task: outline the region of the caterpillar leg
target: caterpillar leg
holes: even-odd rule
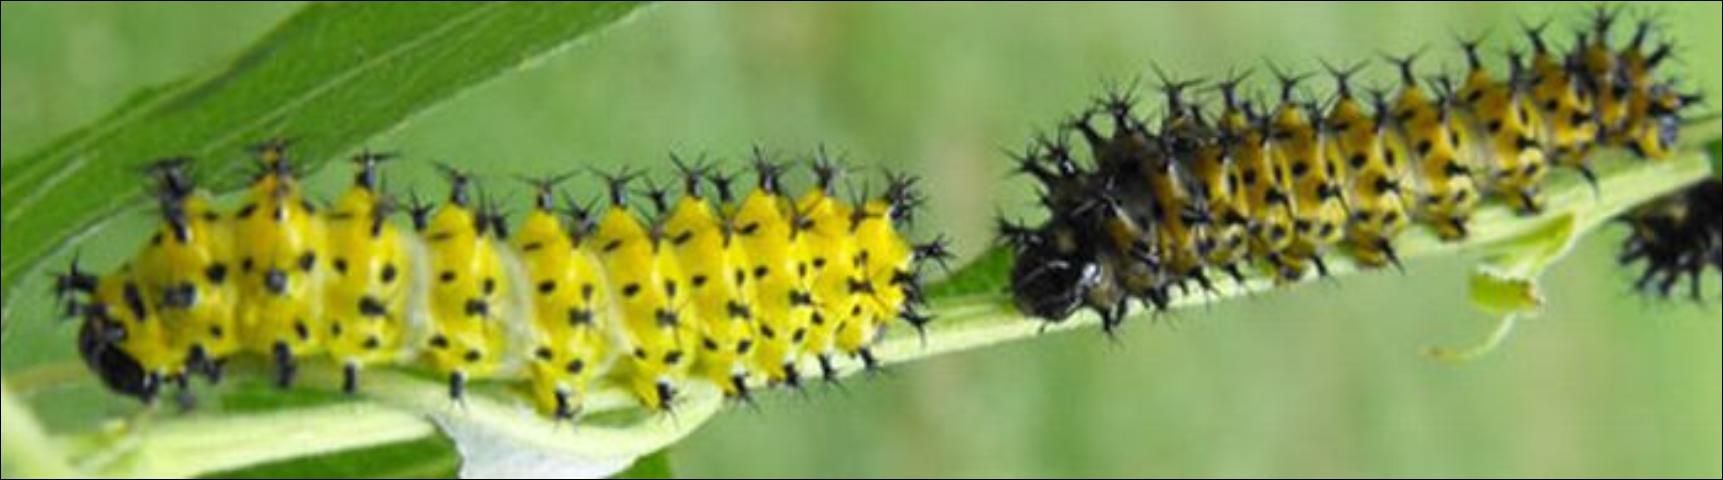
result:
[[[286,389],[291,387],[297,374],[297,362],[290,348],[286,342],[276,342],[272,349],[276,373],[276,383],[278,388]]]

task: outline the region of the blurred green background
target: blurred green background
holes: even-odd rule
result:
[[[1548,308],[1494,354],[1462,367],[1439,364],[1417,354],[1427,344],[1463,344],[1484,336],[1490,321],[1464,304],[1468,258],[1417,259],[1409,273],[1359,275],[1129,324],[1118,346],[1088,330],[899,366],[881,378],[851,380],[844,391],[816,387],[807,398],[772,394],[759,410],[725,413],[671,452],[675,470],[685,476],[1141,476],[1612,475],[1717,477],[1723,469],[1723,354],[1715,280],[1704,303],[1648,301],[1628,291],[1632,275],[1611,262],[1622,229],[1612,228],[1589,238],[1547,277]],[[440,191],[423,159],[449,161],[491,176],[494,190],[520,203],[526,196],[506,175],[565,170],[573,165],[660,164],[668,149],[734,158],[754,142],[790,154],[827,144],[858,165],[885,164],[922,174],[933,200],[919,233],[950,233],[965,257],[987,247],[992,212],[1033,212],[1028,184],[1008,177],[1003,148],[1013,148],[1108,85],[1145,75],[1151,61],[1174,71],[1211,76],[1268,59],[1299,70],[1432,46],[1431,66],[1460,67],[1452,36],[1488,33],[1495,51],[1522,44],[1516,24],[1551,19],[1563,33],[1585,21],[1586,5],[1476,4],[974,5],[914,4],[768,5],[677,4],[654,7],[533,70],[499,78],[375,140],[371,145],[405,151],[410,159],[391,171],[399,184]],[[219,65],[296,8],[297,4],[55,5],[6,2],[3,7],[2,154],[20,157],[105,113],[136,89]],[[1682,48],[1673,72],[1712,99],[1723,93],[1723,9],[1716,3],[1630,6],[1630,19],[1651,14]],[[8,373],[71,358],[73,328],[22,320],[7,335],[3,356]],[[130,410],[86,384],[30,399],[52,427],[71,427]],[[140,212],[82,249],[92,266],[112,267],[141,240],[148,216]],[[48,318],[49,301],[14,305],[22,319]],[[319,191],[330,194],[346,174],[338,168],[317,175]],[[1364,76],[1385,85],[1392,75],[1379,65]],[[136,152],[140,159],[176,152]]]

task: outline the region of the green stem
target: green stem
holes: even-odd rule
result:
[[[49,438],[34,415],[27,407],[15,400],[11,391],[4,381],[0,381],[0,426],[0,463],[0,471],[4,471],[6,478],[23,477],[70,477],[77,476],[76,470],[66,463],[57,443]]]

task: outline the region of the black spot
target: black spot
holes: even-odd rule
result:
[[[672,243],[675,245],[681,245],[692,239],[694,232],[690,230],[686,230],[676,235],[672,238]]]
[[[1501,131],[1503,124],[1501,120],[1498,119],[1489,121],[1486,126],[1487,131],[1493,134]]]
[[[463,356],[464,360],[469,363],[474,363],[479,361],[483,356],[482,352],[476,349],[469,349]]]
[[[1296,177],[1303,177],[1309,173],[1309,164],[1305,161],[1296,161],[1292,167],[1292,174]]]
[[[679,363],[684,355],[683,351],[679,350],[673,350],[666,353],[662,361],[667,365],[674,365]]]
[[[379,337],[375,335],[371,335],[366,338],[362,344],[362,347],[367,350],[375,350],[381,347],[381,341]]]
[[[1552,97],[1546,100],[1543,105],[1543,109],[1546,111],[1555,111],[1559,105],[1557,99]]]
[[[632,297],[638,294],[640,290],[640,285],[637,283],[629,283],[624,286],[622,292],[625,297]]]
[[[633,352],[633,356],[637,358],[643,360],[647,358],[647,352],[642,348],[637,347]]]
[[[383,266],[381,273],[381,281],[385,283],[392,283],[397,276],[398,272],[396,266],[392,263],[388,263]]]
[[[554,280],[543,280],[537,286],[537,291],[542,295],[547,295],[555,291],[556,283]]]
[[[744,339],[739,341],[737,345],[737,354],[745,354],[749,352],[753,344],[752,340],[748,339]]]
[[[827,262],[825,257],[816,257],[813,262],[814,267],[817,268],[822,269],[826,266]]]
[[[359,299],[357,308],[361,315],[369,317],[382,317],[387,315],[387,309],[381,300],[371,295],[365,295]]]
[[[807,330],[804,326],[804,328],[799,328],[793,333],[792,338],[793,343],[799,343],[803,341],[806,336]]]
[[[272,269],[266,272],[262,280],[265,288],[269,293],[276,295],[281,295],[285,293],[288,286],[288,280],[286,272],[280,269]]]
[[[444,334],[438,333],[433,336],[429,341],[429,343],[433,348],[444,349],[449,347],[449,343],[448,339]]]
[[[620,239],[613,239],[608,242],[603,246],[602,250],[605,252],[610,252],[615,250],[621,246],[622,242]]]
[[[333,260],[332,265],[335,270],[339,273],[345,275],[348,269],[348,265],[346,261],[343,257],[338,257]]]
[[[548,361],[552,359],[552,352],[549,347],[543,346],[539,346],[535,351],[535,357],[542,361]]]
[[[1362,169],[1365,165],[1367,158],[1365,154],[1361,152],[1355,153],[1349,158],[1350,167],[1354,169]]]
[[[343,329],[339,320],[331,322],[331,332],[332,336],[336,337],[340,337],[343,333]]]
[[[150,241],[152,245],[161,245],[165,236],[160,232],[158,232],[152,236]]]
[[[224,337],[225,333],[224,329],[219,325],[212,325],[209,329],[209,333],[211,337],[216,339],[220,339]]]
[[[456,277],[456,273],[452,270],[444,270],[440,275],[440,281],[444,283],[449,283],[454,281]]]
[[[491,294],[495,291],[496,287],[496,280],[492,277],[485,277],[482,282],[482,292],[487,295]]]
[[[581,294],[582,298],[590,300],[593,296],[595,292],[595,288],[593,284],[589,283],[583,283],[581,286]]]
[[[1269,229],[1269,237],[1273,240],[1278,240],[1284,238],[1289,234],[1285,225],[1275,225]]]
[[[312,251],[305,251],[297,258],[297,264],[300,269],[305,272],[311,272],[315,266],[316,258],[316,254]]]
[[[190,282],[182,282],[165,288],[162,294],[161,306],[165,308],[176,309],[189,309],[196,305],[198,297],[198,290],[194,284]]]
[[[675,297],[677,293],[678,287],[676,282],[672,280],[667,280],[664,285],[664,289],[667,296],[673,298]]]
[[[733,300],[726,303],[726,309],[729,317],[739,319],[748,319],[752,317],[750,308],[746,305]]]
[[[1430,152],[1433,147],[1433,145],[1431,141],[1427,139],[1423,140],[1420,140],[1415,147],[1420,155],[1426,155]]]
[[[530,242],[522,246],[522,250],[528,252],[537,251],[543,247],[542,243],[537,241],[533,242]]]
[[[241,263],[241,268],[242,272],[248,273],[252,271],[254,267],[254,263],[253,258],[248,256],[243,259]]]
[[[716,341],[710,337],[703,337],[702,344],[705,349],[709,351],[717,351],[720,347]]]
[[[488,317],[490,313],[487,300],[479,298],[468,299],[465,305],[465,313],[470,316]]]
[[[215,263],[208,266],[204,272],[206,278],[211,284],[219,285],[224,282],[227,272],[227,266],[223,263]]]
[[[1444,168],[1444,173],[1450,177],[1455,177],[1469,175],[1471,170],[1467,167],[1456,162],[1446,164]]]
[[[593,322],[593,314],[590,309],[578,308],[570,308],[567,314],[569,322],[571,326],[591,325]]]
[[[1258,176],[1258,172],[1254,169],[1246,169],[1243,174],[1243,181],[1248,185],[1255,185],[1259,179]]]
[[[754,269],[753,274],[754,278],[761,279],[768,275],[769,271],[767,267],[763,266],[759,266]]]
[[[309,328],[302,318],[294,323],[293,328],[296,336],[302,341],[309,341]]]
[[[238,211],[237,217],[241,219],[245,219],[253,215],[257,207],[256,203],[247,203]]]
[[[707,280],[707,276],[702,274],[696,275],[691,278],[691,282],[694,288],[702,288],[706,284]]]
[[[584,370],[584,362],[580,359],[573,359],[566,364],[565,369],[568,373],[578,375]]]
[[[760,329],[762,336],[769,339],[776,338],[776,332],[769,325],[761,324]]]
[[[739,230],[741,234],[746,235],[753,235],[758,230],[760,226],[758,222],[751,222],[746,224]]]

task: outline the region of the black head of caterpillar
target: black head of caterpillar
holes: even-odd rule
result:
[[[924,264],[949,256],[943,241],[912,244],[900,233],[923,200],[910,176],[888,174],[878,195],[840,195],[841,169],[822,154],[815,163],[813,187],[798,195],[789,190],[788,168],[757,152],[757,190],[731,191],[731,177],[709,164],[678,164],[680,192],[648,187],[655,214],[635,207],[628,196],[641,181],[636,174],[607,175],[608,206],[555,208],[563,176],[534,180],[531,206],[514,230],[473,174],[440,165],[450,187],[438,205],[411,202],[411,229],[390,220],[399,210],[383,187],[380,164],[389,154],[357,154],[353,181],[336,200],[320,206],[299,186],[284,143],[276,140],[254,149],[261,166],[246,193],[232,209],[217,208],[193,182],[183,158],[155,163],[149,170],[163,214],[155,235],[124,267],[100,276],[75,267],[58,277],[56,293],[82,321],[78,351],[102,383],[118,393],[152,402],[165,385],[176,385],[189,406],[189,377],[203,372],[214,382],[227,359],[256,355],[271,363],[277,385],[291,386],[304,359],[326,354],[341,371],[344,392],[361,392],[364,369],[403,363],[423,366],[447,378],[450,396],[459,400],[471,381],[525,379],[534,404],[547,415],[564,420],[577,416],[589,386],[599,377],[614,377],[650,409],[672,409],[685,381],[712,381],[734,398],[746,398],[750,384],[795,385],[803,361],[816,361],[824,377],[835,382],[843,357],[877,369],[875,350],[887,326],[900,319],[919,330],[931,319],[921,312],[920,280]]]
[[[1031,226],[1002,221],[999,234],[1016,255],[1010,286],[1020,311],[1055,322],[1086,306],[1098,312],[1107,331],[1117,326],[1130,299],[1163,309],[1174,293],[1213,288],[1213,271],[1243,282],[1245,271],[1259,271],[1283,283],[1326,272],[1324,255],[1342,251],[1366,269],[1399,265],[1394,239],[1413,224],[1429,228],[1447,242],[1467,238],[1471,216],[1482,200],[1500,200],[1522,215],[1536,215],[1544,208],[1541,188],[1552,166],[1569,167],[1594,183],[1588,159],[1595,146],[1620,147],[1651,161],[1670,156],[1680,112],[1699,98],[1680,94],[1654,70],[1672,54],[1668,45],[1650,46],[1650,22],[1642,22],[1623,48],[1612,47],[1609,37],[1616,13],[1601,10],[1569,51],[1559,52],[1543,41],[1544,26],[1526,28],[1530,55],[1508,53],[1503,69],[1486,60],[1479,39],[1459,42],[1468,67],[1463,77],[1421,74],[1417,54],[1391,58],[1400,80],[1393,91],[1371,89],[1369,98],[1356,97],[1349,83],[1369,65],[1327,69],[1335,80],[1334,97],[1323,101],[1299,99],[1297,84],[1307,76],[1276,68],[1278,102],[1255,106],[1239,91],[1249,69],[1216,83],[1217,98],[1208,109],[1195,93],[1208,91],[1202,81],[1177,81],[1157,68],[1165,115],[1152,119],[1136,116],[1132,91],[1113,91],[1014,158],[1018,169],[1040,184],[1040,204],[1048,212],[1042,224]],[[1089,159],[1080,161],[1064,139],[1075,134],[1086,140]],[[1653,277],[1670,270],[1671,261],[1654,261]]]
[[[1690,294],[1695,301],[1701,300],[1702,276],[1707,269],[1715,273],[1723,272],[1723,180],[1711,178],[1684,190],[1657,199],[1622,216],[1620,220],[1630,226],[1631,232],[1623,243],[1617,260],[1623,265],[1643,264],[1643,271],[1635,283],[1636,290],[1665,297],[1671,296],[1684,277],[1689,282]]]

